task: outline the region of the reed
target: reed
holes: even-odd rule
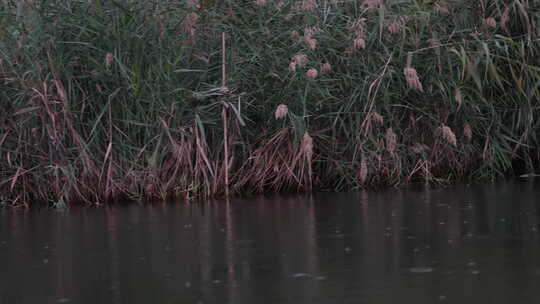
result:
[[[79,203],[99,204],[126,199],[140,201],[203,197],[273,191],[341,190],[416,182],[441,183],[463,179],[492,179],[533,172],[539,168],[539,154],[540,2],[521,0],[452,1],[334,0],[262,1],[230,0],[222,1],[62,0],[4,1],[0,1],[0,78],[2,84],[0,120],[0,203],[12,206],[26,206],[33,202],[61,206]]]

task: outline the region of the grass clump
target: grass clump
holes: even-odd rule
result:
[[[0,121],[0,200],[10,205],[24,205],[34,201],[62,205],[76,203],[100,203],[121,199],[164,199],[171,196],[187,198],[233,193],[323,189],[345,189],[423,181],[429,183],[468,178],[492,179],[500,176],[533,172],[539,167],[538,112],[540,57],[540,5],[534,1],[512,0],[467,1],[463,0],[419,1],[366,0],[238,1],[41,0],[8,1],[0,1],[0,79],[2,83]],[[227,36],[223,55],[222,32]]]

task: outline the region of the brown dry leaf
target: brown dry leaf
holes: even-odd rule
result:
[[[472,128],[468,122],[465,122],[463,126],[463,131],[464,137],[468,140],[466,141],[470,142],[472,138]]]
[[[459,107],[460,105],[461,107],[462,101],[462,93],[460,89],[458,87],[455,91],[454,98],[455,96],[455,100]]]
[[[312,138],[307,131],[306,131],[303,137],[301,148],[302,153],[305,155],[309,163],[310,162],[312,161],[313,149],[313,140]]]

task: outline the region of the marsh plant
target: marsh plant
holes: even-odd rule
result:
[[[0,5],[0,202],[17,207],[39,201],[46,204],[103,203],[123,199],[141,200],[200,197],[272,191],[338,190],[416,182],[438,183],[462,179],[492,179],[508,175],[534,172],[539,167],[539,154],[540,2],[524,0],[399,0],[264,0],[144,0],[1,0]],[[227,43],[223,49],[222,33]]]

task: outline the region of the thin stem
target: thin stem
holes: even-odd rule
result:
[[[226,106],[223,102],[222,115],[223,124],[224,132],[224,158],[225,173],[224,171],[225,179],[225,196],[229,198],[229,156],[228,137],[227,114]],[[225,49],[226,45],[225,34],[226,33],[222,32],[222,87],[225,88],[226,86],[226,51]]]

